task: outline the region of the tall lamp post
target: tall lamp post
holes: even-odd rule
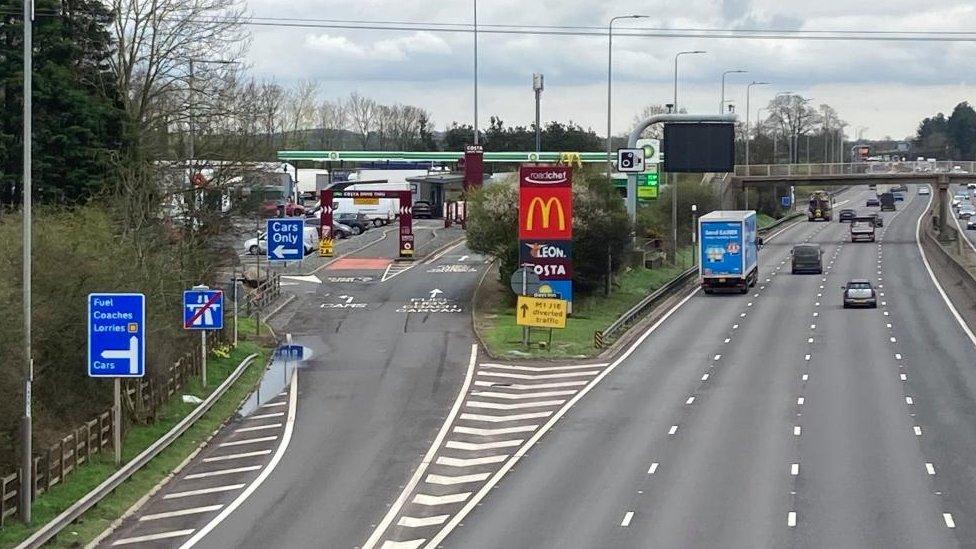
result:
[[[535,147],[536,152],[541,152],[541,138],[540,115],[540,108],[541,94],[544,88],[544,78],[543,74],[533,73],[533,88],[535,96]]]
[[[737,70],[729,70],[723,71],[721,81],[721,97],[719,109],[719,114],[723,114],[725,106],[725,88],[726,76],[729,74],[739,74],[746,73],[749,71],[736,69]]]
[[[677,176],[670,173],[672,200],[672,232],[673,254],[673,263],[677,265],[677,238],[678,232],[677,228],[678,218],[677,212],[678,192]],[[675,55],[674,72],[674,93],[673,97],[674,113],[680,113],[678,101],[678,61],[681,55],[703,54],[708,52],[702,50],[681,51]]]
[[[607,181],[611,183],[612,177],[612,167],[611,163],[612,147],[611,119],[612,95],[612,31],[614,22],[621,19],[639,19],[648,18],[648,15],[634,14],[628,15],[616,16],[611,18],[608,25],[608,68],[607,91],[607,130],[606,141],[607,163]]]
[[[31,322],[32,262],[32,147],[32,33],[33,1],[25,0],[23,4],[23,172],[22,176],[23,210],[23,313],[24,360],[23,367],[24,392],[23,396],[24,410],[21,425],[21,473],[19,493],[20,497],[20,512],[22,520],[26,525],[31,523],[32,482],[33,478],[31,393],[33,376]]]
[[[473,95],[474,99],[474,129],[473,144],[478,146],[479,142],[478,113],[478,29],[477,6],[477,0],[473,0],[473,31],[474,29],[473,50],[474,74],[473,79],[474,91]]]

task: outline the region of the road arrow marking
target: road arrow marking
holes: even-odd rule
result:
[[[440,289],[432,289],[430,292],[430,299],[434,299],[437,295],[443,293]]]
[[[459,262],[463,262],[466,261],[469,257],[468,255],[462,255],[458,260]]]

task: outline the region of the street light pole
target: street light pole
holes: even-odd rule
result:
[[[608,46],[607,111],[607,123],[606,146],[607,159],[606,163],[607,177],[608,184],[612,181],[612,165],[611,161],[612,149],[611,117],[612,111],[612,31],[614,22],[620,19],[640,19],[650,17],[646,15],[632,14],[612,17],[608,24]]]
[[[473,16],[474,38],[473,42],[474,80],[474,131],[473,144],[478,146],[479,142],[478,113],[478,29],[477,6],[477,0],[473,0]]]
[[[32,32],[33,4],[32,0],[25,0],[23,6],[23,150],[23,281],[23,313],[24,359],[23,368],[24,390],[23,396],[24,410],[21,425],[21,447],[20,512],[22,520],[26,525],[31,523],[31,505],[33,492],[32,431],[31,396],[33,372],[32,361],[31,308],[32,286],[32,102]]]
[[[678,218],[677,212],[678,192],[678,179],[676,174],[670,174],[672,199],[672,225],[673,263],[677,265],[677,238],[678,232],[677,228]],[[673,102],[675,115],[680,113],[678,101],[678,61],[681,55],[701,54],[708,53],[702,50],[681,51],[675,55],[674,74],[674,89]]]
[[[749,71],[743,70],[727,70],[722,73],[721,97],[719,109],[719,114],[723,114],[725,103],[725,82],[727,74],[746,73]]]
[[[541,94],[544,88],[544,78],[543,74],[533,74],[533,88],[535,95],[535,148],[536,152],[541,152],[541,137],[540,114],[540,108]]]

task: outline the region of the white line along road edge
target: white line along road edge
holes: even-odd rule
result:
[[[477,344],[472,344],[468,368],[462,386],[454,403],[449,413],[423,459],[406,485],[387,513],[364,544],[361,549],[372,549],[379,541],[393,520],[397,516],[410,495],[428,468],[460,409],[469,389],[477,359]]]
[[[271,459],[255,480],[235,499],[229,504],[215,517],[188,540],[181,545],[179,549],[189,549],[201,540],[242,504],[267,478],[274,470],[286,451],[292,435],[296,416],[297,404],[298,368],[293,371],[290,385],[289,408],[285,426],[281,442]]]
[[[941,285],[936,278],[924,251],[921,242],[921,223],[925,213],[931,206],[935,194],[930,194],[928,202],[922,213],[919,217],[916,224],[916,244],[920,253],[923,263],[929,276],[942,298],[947,307],[974,347],[976,347],[976,337],[954,306]],[[959,234],[959,238],[966,238],[965,234]]]

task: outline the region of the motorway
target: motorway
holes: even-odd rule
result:
[[[496,475],[438,530],[425,532],[419,547],[723,547],[976,547],[976,470],[972,457],[976,451],[976,370],[972,369],[973,344],[950,314],[924,266],[916,241],[916,222],[926,204],[913,189],[896,214],[885,213],[887,223],[878,242],[849,244],[844,223],[799,223],[772,240],[761,253],[760,286],[746,296],[693,294],[612,365],[610,374],[588,385],[589,392],[533,445],[514,453],[518,466]],[[820,243],[829,268],[824,275],[789,275],[788,251],[796,242]],[[844,310],[839,286],[851,278],[871,278],[882,294],[879,309]],[[868,190],[847,192],[844,197],[862,209]]]

